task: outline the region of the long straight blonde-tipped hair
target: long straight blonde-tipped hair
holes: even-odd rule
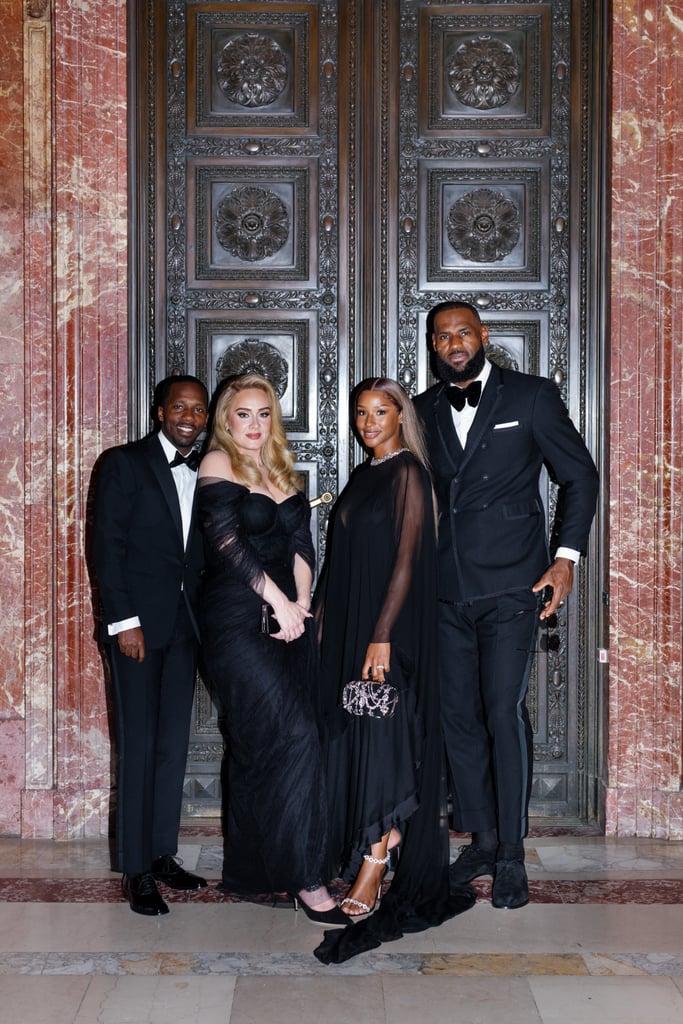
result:
[[[351,397],[351,415],[354,422],[356,406],[360,395],[365,392],[382,392],[399,411],[402,415],[400,438],[401,444],[409,449],[414,456],[429,470],[429,461],[421,425],[411,399],[403,387],[396,381],[390,378],[383,377],[365,378],[353,390]]]

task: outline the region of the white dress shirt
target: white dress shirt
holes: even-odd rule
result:
[[[451,407],[451,411],[455,428],[459,439],[463,449],[465,448],[468,434],[478,410],[478,406],[472,406],[466,403],[462,410],[458,411],[455,407]],[[491,365],[487,359],[482,370],[475,380],[480,381],[482,394],[491,372]],[[450,386],[457,388],[457,385]]]
[[[188,538],[197,478],[197,472],[192,470],[186,465],[178,465],[172,468],[172,474],[178,495],[182,521],[184,546],[186,547]],[[159,432],[158,436],[169,463],[173,461],[178,450],[166,437],[163,433]]]

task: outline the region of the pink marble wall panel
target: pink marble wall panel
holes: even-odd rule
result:
[[[606,824],[609,833],[682,837],[680,814],[681,750],[681,634],[681,425],[683,417],[681,323],[683,208],[683,161],[680,154],[683,129],[677,92],[683,69],[683,3],[654,4],[640,0],[615,0],[613,35],[612,332],[610,527],[611,563],[611,661],[609,681],[609,725]]]
[[[90,5],[59,2],[53,4],[55,56],[55,143],[54,151],[56,268],[55,383],[57,397],[54,426],[55,449],[59,454],[56,469],[55,567],[58,581],[55,628],[57,695],[56,759],[59,796],[55,809],[55,835],[63,838],[106,831],[106,805],[110,790],[109,733],[101,663],[93,638],[94,622],[85,552],[87,499],[92,467],[101,449],[125,439],[127,388],[127,294],[126,7],[124,2]]]
[[[24,140],[25,250],[24,254],[25,308],[24,338],[26,391],[25,440],[25,506],[24,517],[26,541],[25,574],[25,648],[24,669],[26,719],[25,788],[22,797],[22,833],[34,836],[52,836],[52,796],[54,783],[54,659],[53,636],[55,583],[50,558],[53,547],[54,498],[54,467],[52,443],[53,380],[52,197],[52,84],[51,27],[46,8],[42,17],[27,17],[24,26]]]
[[[23,716],[23,573],[24,551],[23,521],[24,461],[23,425],[24,409],[23,346],[24,296],[22,275],[16,273],[23,261],[23,191],[22,176],[23,154],[23,72],[21,3],[17,0],[0,0],[0,22],[3,26],[3,59],[0,63],[0,95],[2,99],[2,118],[0,122],[0,400],[6,427],[0,453],[0,477],[3,489],[0,504],[0,563],[3,567],[3,617],[15,641],[4,645],[0,657],[0,718]]]
[[[23,287],[22,274],[16,272],[23,262],[23,188],[22,177],[23,155],[23,29],[21,0],[0,0],[0,24],[2,28],[3,58],[0,62],[0,95],[2,99],[2,117],[0,121],[0,282],[2,286],[0,293],[0,358],[3,368],[8,365],[23,366]],[[23,388],[19,388],[18,394],[23,404]],[[2,459],[7,458],[3,450]],[[19,422],[13,417],[12,422]]]
[[[55,792],[44,788],[37,789],[25,788],[21,795],[21,836],[25,838],[37,838],[48,839],[54,837],[54,814]]]
[[[22,791],[25,783],[24,768],[25,733],[23,721],[18,719],[12,720],[0,720],[0,833],[8,835],[19,835],[21,830]]]
[[[0,76],[4,115],[0,129],[0,268],[2,291],[0,399],[10,431],[2,447],[3,472],[0,508],[3,567],[3,616],[15,643],[4,646],[0,662],[0,832],[61,838],[107,834],[111,778],[109,733],[102,668],[93,636],[93,612],[85,552],[86,511],[91,469],[101,449],[126,438],[127,352],[126,4],[121,0],[94,5],[62,0],[0,1],[4,48]]]
[[[0,0],[0,23],[3,27],[3,58],[0,62],[0,95],[2,99],[2,117],[0,121],[0,400],[5,426],[0,454],[0,560],[3,575],[2,608],[5,641],[0,652],[0,832],[12,834],[20,829],[21,790],[24,784],[24,567],[25,541],[23,523],[24,499],[24,352],[23,340],[24,294],[22,268],[24,203],[22,174],[23,160],[23,49],[22,7],[20,0]]]

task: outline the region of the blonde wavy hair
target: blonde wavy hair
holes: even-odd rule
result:
[[[255,373],[247,373],[229,379],[217,394],[207,451],[217,450],[225,452],[229,456],[236,481],[245,485],[261,486],[262,480],[256,461],[237,447],[226,425],[240,393],[249,389],[259,389],[266,394],[271,414],[271,427],[269,436],[261,451],[261,460],[275,486],[286,495],[303,489],[303,478],[294,469],[295,456],[290,449],[283,424],[281,407],[273,386],[265,377]]]

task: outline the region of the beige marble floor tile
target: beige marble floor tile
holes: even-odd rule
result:
[[[66,878],[99,878],[112,879],[120,876],[111,870],[112,859],[109,844],[106,840],[76,840],[65,842],[46,840],[21,841],[14,839],[0,838],[0,877],[47,878],[55,879]],[[177,852],[187,870],[195,870],[206,839],[199,837],[182,837]],[[208,878],[220,878],[220,869],[206,873]]]
[[[487,979],[440,977],[385,977],[383,981],[387,1024],[540,1024],[541,1019],[538,1013],[526,979],[518,978],[499,978]]]
[[[3,976],[0,980],[0,1024],[73,1024],[90,982],[88,977],[45,977]]]
[[[21,841],[14,839],[0,838],[0,877],[85,878],[111,878],[111,858],[109,846],[106,840],[75,840],[67,842],[48,840]]]
[[[617,840],[601,837],[569,841],[564,839],[546,840],[537,844],[535,849],[537,861],[543,871],[531,870],[534,877],[568,878],[651,878],[656,877],[683,878],[683,842],[630,839]]]
[[[73,1024],[145,1024],[225,1024],[230,1020],[235,984],[235,978],[203,977],[170,977],[110,977],[93,979],[73,1020]]]
[[[230,1024],[318,1024],[322,1021],[330,1024],[387,1024],[384,1007],[384,995],[380,976],[356,978],[331,976],[300,978],[239,978],[236,987]]]
[[[172,903],[170,898],[171,913],[162,917],[146,917],[132,913],[126,904],[64,904],[0,903],[0,952],[129,951],[170,952],[207,951],[230,952],[310,952],[322,941],[324,930],[308,921],[303,913],[241,904],[210,904]]]
[[[637,952],[641,951],[678,952],[683,948],[683,905],[586,905],[532,904],[513,911],[496,910],[487,903],[478,903],[471,911],[413,938],[419,940],[422,951],[437,953],[479,953],[512,952],[534,953]]]
[[[179,903],[172,905],[171,914],[158,919],[132,914],[126,905],[0,903],[0,952],[127,951],[311,952],[322,939],[323,930],[309,922],[302,913],[254,906]],[[382,949],[395,954],[556,953],[680,952],[683,947],[683,906],[532,905],[515,911],[498,911],[486,904],[478,904],[473,910],[437,928],[390,943]]]
[[[670,978],[612,977],[593,978],[529,978],[529,984],[543,1024],[642,1024],[680,1024],[683,1019],[683,995]]]

